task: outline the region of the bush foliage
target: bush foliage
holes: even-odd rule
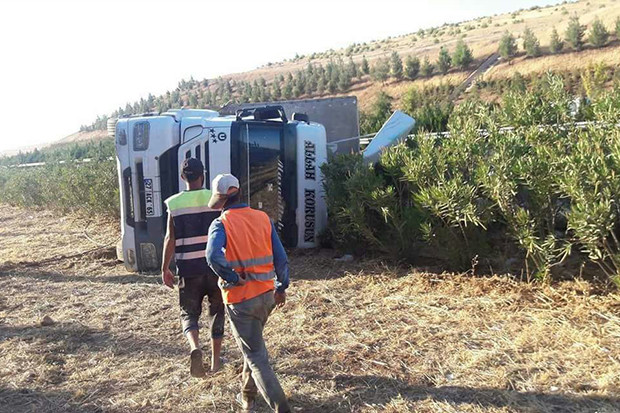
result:
[[[105,157],[93,159],[89,162],[72,162],[48,164],[44,166],[23,168],[11,167],[0,167],[0,203],[5,203],[27,207],[43,207],[52,209],[62,212],[75,212],[84,213],[89,215],[98,214],[117,217],[119,213],[118,177],[115,160]]]
[[[506,257],[521,257],[523,271],[532,278],[547,279],[553,274],[552,270],[569,257],[597,265],[613,280],[620,281],[620,179],[620,130],[615,126],[620,110],[620,89],[601,93],[588,105],[586,119],[594,121],[585,128],[578,127],[571,106],[572,96],[566,89],[560,77],[550,75],[533,89],[513,88],[497,107],[468,101],[456,107],[448,123],[449,138],[420,132],[411,139],[384,152],[379,163],[373,166],[365,165],[359,155],[339,156],[324,166],[325,186],[330,215],[329,238],[339,246],[353,251],[374,250],[414,262],[420,251],[430,251],[455,269],[466,269],[479,259],[509,271]]]

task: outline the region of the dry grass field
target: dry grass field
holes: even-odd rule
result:
[[[620,295],[581,281],[550,285],[523,284],[502,276],[476,278],[462,274],[440,274],[428,268],[407,269],[376,260],[342,263],[333,260],[332,251],[293,253],[291,259],[293,282],[286,307],[273,313],[265,333],[273,364],[296,412],[619,412],[620,404]],[[227,330],[224,346],[225,365],[222,371],[203,380],[189,377],[187,348],[179,329],[176,293],[162,287],[158,275],[129,274],[115,260],[111,247],[80,255],[76,254],[116,242],[117,223],[59,216],[47,211],[29,211],[2,205],[0,212],[0,412],[234,412],[232,399],[237,390],[241,359]],[[260,412],[268,411],[261,401]]]

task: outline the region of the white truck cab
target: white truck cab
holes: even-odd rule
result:
[[[231,173],[239,179],[246,202],[253,208],[265,211],[273,220],[286,247],[317,247],[317,236],[326,227],[327,215],[322,186],[321,165],[327,161],[326,134],[323,125],[309,121],[306,115],[295,113],[290,121],[281,106],[264,106],[259,108],[239,109],[235,115],[221,116],[216,111],[191,109],[173,110],[159,114],[146,114],[118,119],[114,130],[116,145],[121,205],[122,255],[126,268],[135,271],[154,271],[160,268],[167,216],[164,200],[184,189],[186,184],[180,179],[179,168],[185,158],[193,157],[201,160],[205,167],[205,185],[209,190],[212,179],[218,174]]]

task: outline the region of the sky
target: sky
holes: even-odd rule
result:
[[[201,79],[250,70],[265,64],[304,54],[345,47],[349,44],[400,35],[431,27],[539,5],[555,4],[559,0],[415,0],[319,0],[307,1],[287,0],[236,1],[80,0],[1,0],[0,5],[0,54],[3,62],[0,66],[0,113],[4,114],[0,137],[0,152],[55,141],[77,131],[81,125],[93,123],[97,115],[109,113],[129,102],[174,89],[182,78]]]

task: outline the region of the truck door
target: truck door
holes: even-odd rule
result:
[[[211,181],[216,175],[224,173],[230,173],[231,167],[230,162],[231,158],[230,153],[231,150],[230,127],[223,126],[203,127],[201,132],[195,137],[182,144],[179,149],[179,171],[183,160],[192,157],[201,160],[205,168],[205,182],[204,187],[210,190]],[[184,190],[186,185],[181,178],[179,173],[179,191]]]
[[[283,138],[284,124],[277,122],[259,122],[247,121],[237,123],[233,130],[237,129],[239,138],[234,140],[231,144],[231,173],[236,176],[239,180],[248,204],[253,208],[261,210],[267,213],[277,226],[278,230],[282,230],[282,219],[285,206],[282,185],[284,172],[283,145]]]

